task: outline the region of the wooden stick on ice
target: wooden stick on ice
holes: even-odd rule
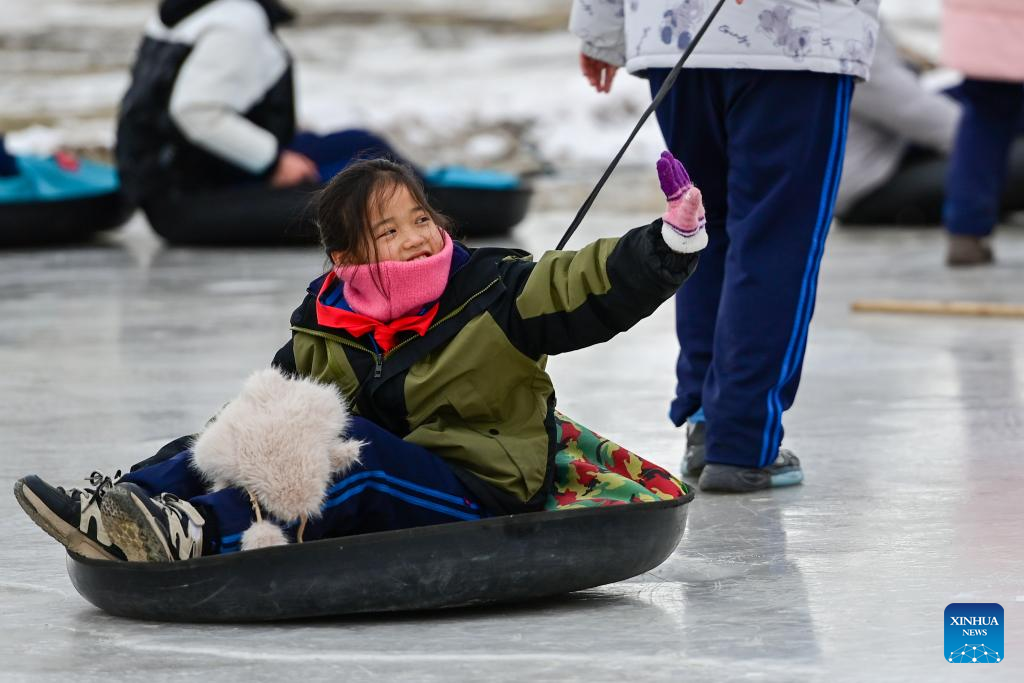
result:
[[[1014,304],[976,302],[962,301],[919,300],[873,299],[854,301],[851,305],[851,310],[858,312],[947,315],[993,317],[1024,318],[1024,305]]]

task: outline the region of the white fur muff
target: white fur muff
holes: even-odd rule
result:
[[[337,388],[304,378],[287,377],[275,368],[256,372],[248,378],[239,396],[225,407],[200,435],[193,446],[193,467],[217,490],[228,487],[242,487],[266,513],[282,523],[319,516],[328,484],[333,476],[348,469],[357,462],[362,442],[344,438],[349,422],[349,413]],[[279,526],[260,520],[260,510],[256,510],[257,522],[246,531],[242,540],[242,550],[281,544],[288,542]]]

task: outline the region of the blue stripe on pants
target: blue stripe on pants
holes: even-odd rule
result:
[[[677,426],[702,407],[707,421],[707,459],[712,462],[759,468],[773,460],[784,434],[780,417],[795,399],[816,291],[816,283],[839,176],[852,80],[845,76],[807,72],[698,69],[685,69],[656,113],[668,146],[685,164],[704,195],[710,243],[702,254],[697,271],[676,294],[677,334],[680,342],[676,394],[669,415]],[[650,70],[652,91],[660,86],[668,70]]]
[[[332,500],[341,492],[356,482],[371,478],[379,479],[385,482],[391,483],[416,493],[421,494],[459,505],[468,504],[465,499],[434,489],[418,485],[413,482],[395,477],[382,470],[367,470],[355,475],[348,476],[328,489],[328,495]],[[476,510],[475,505],[470,500],[469,504]]]
[[[804,272],[797,312],[778,383],[769,393],[763,443],[758,466],[763,467],[774,462],[781,439],[780,433],[783,408],[779,394],[785,385],[793,379],[796,369],[802,365],[808,331],[816,294],[817,281],[826,238],[829,230],[841,173],[849,114],[848,108],[852,92],[852,80],[848,77],[840,81],[836,91],[835,117],[828,165],[826,169],[819,202],[819,211],[811,248]]]
[[[350,488],[343,493],[327,501],[323,506],[324,510],[343,504],[353,497],[370,490],[382,493],[414,506],[437,512],[459,520],[469,520],[480,519],[481,515],[477,512],[471,512],[440,504],[427,498],[411,494],[396,487],[377,481],[371,480]]]

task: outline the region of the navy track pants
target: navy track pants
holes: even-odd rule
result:
[[[364,418],[353,417],[348,436],[368,443],[361,451],[361,462],[329,483],[321,517],[309,520],[302,537],[307,541],[326,538],[478,519],[489,515],[443,460],[426,449],[403,440]],[[191,466],[191,450],[183,450],[172,457],[143,467],[124,476],[120,481],[138,484],[153,495],[163,492],[172,493],[196,505],[208,520],[204,533],[204,553],[225,553],[239,550],[242,535],[254,518],[248,496],[242,489],[230,488],[212,493]],[[285,529],[293,539],[297,524],[293,524]]]
[[[986,236],[992,232],[1000,217],[1000,202],[1006,180],[1010,147],[1019,130],[1021,116],[1024,111],[1024,87],[1021,83],[988,81],[966,79],[959,89],[962,115],[951,156],[944,211],[944,221],[949,231],[954,234]]]
[[[709,245],[701,255],[698,270],[676,294],[677,332],[681,350],[677,362],[677,393],[669,412],[677,427],[702,408],[707,422],[707,462],[762,468],[775,460],[783,436],[782,413],[792,405],[799,383],[809,324],[813,313],[819,266],[832,216],[835,195],[839,182],[853,81],[849,76],[793,71],[684,69],[656,114],[669,150],[685,164],[703,194],[708,221]],[[652,95],[664,81],[669,70],[648,70]]]

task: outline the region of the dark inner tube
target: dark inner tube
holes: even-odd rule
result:
[[[0,203],[0,247],[32,247],[82,242],[91,238],[99,231],[115,228],[122,224],[131,216],[133,209],[118,191],[98,195],[55,201]]]
[[[256,184],[203,193],[170,196],[147,202],[143,208],[152,228],[171,244],[206,246],[250,245],[257,246],[317,244],[318,236],[314,220],[315,193],[320,186],[275,189]],[[454,220],[458,234],[470,237],[506,235],[526,215],[532,195],[532,188],[526,184],[514,189],[494,189],[427,186],[430,202]]]

